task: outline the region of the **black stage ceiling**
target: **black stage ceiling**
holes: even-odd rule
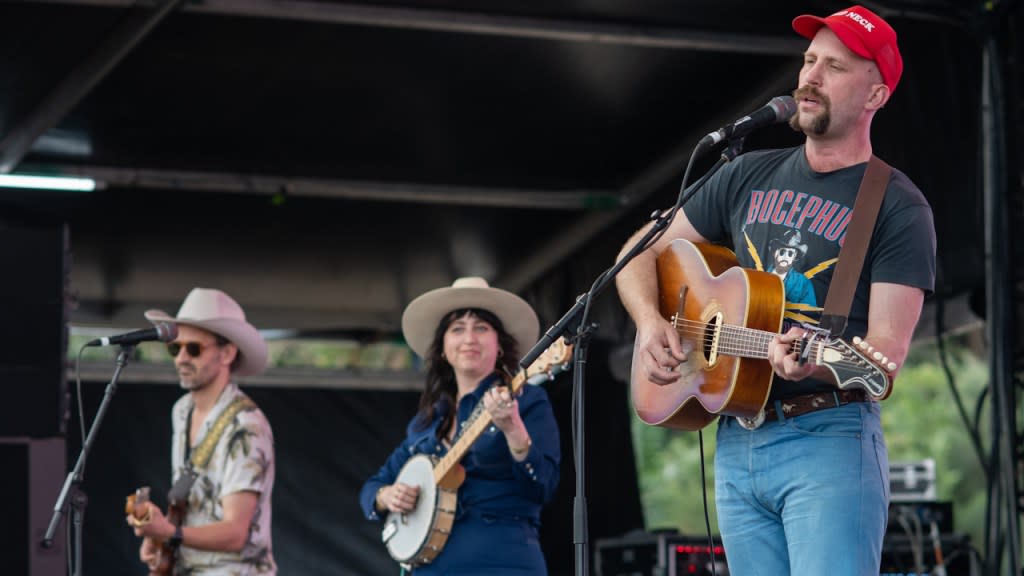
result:
[[[258,326],[314,332],[395,331],[404,304],[424,290],[447,284],[458,275],[480,274],[511,290],[543,292],[547,279],[581,260],[601,269],[652,208],[672,203],[692,146],[704,134],[792,89],[805,43],[788,26],[798,12],[827,14],[848,4],[830,1],[647,0],[354,2],[243,0],[138,1],[116,0],[13,0],[0,5],[0,171],[75,174],[97,177],[104,188],[89,194],[0,191],[0,207],[12,218],[41,216],[69,222],[76,324],[136,326],[145,307],[173,308],[192,285],[219,286],[240,299]],[[889,107],[875,120],[876,153],[912,176],[935,206],[942,260],[940,290],[959,295],[981,282],[982,211],[979,166],[982,43],[1019,12],[1017,4],[919,0],[864,3],[889,19],[900,33],[907,71]],[[748,138],[747,149],[798,142],[787,127],[771,127]],[[571,279],[553,309],[590,284],[591,276]]]

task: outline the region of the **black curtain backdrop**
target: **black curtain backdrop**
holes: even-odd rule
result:
[[[274,429],[277,461],[273,517],[274,552],[282,575],[396,575],[400,572],[380,541],[378,523],[364,520],[357,503],[358,490],[402,438],[406,424],[416,410],[418,392],[249,387],[247,391],[266,413]],[[170,481],[170,407],[182,393],[176,386],[132,383],[132,369],[129,363],[89,458],[83,487],[90,500],[85,516],[84,551],[85,575],[146,574],[137,558],[138,541],[124,521],[124,498],[142,484],[152,486],[155,501],[163,506]],[[587,456],[590,551],[597,539],[618,535],[643,526],[629,427],[631,414],[626,383],[613,380],[608,369],[608,345],[595,341],[591,348],[587,378]],[[571,401],[572,375],[569,371],[546,385],[560,425],[563,455],[561,481],[556,497],[543,512],[541,538],[552,576],[573,574],[572,510],[575,482],[571,444]],[[86,382],[83,387],[86,422],[91,422],[105,389],[106,382]],[[77,414],[69,425],[68,467],[73,466],[80,449]]]

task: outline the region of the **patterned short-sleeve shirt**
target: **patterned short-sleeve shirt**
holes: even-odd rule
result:
[[[275,470],[275,462],[272,429],[264,414],[254,405],[239,411],[228,424],[216,445],[205,469],[201,471],[190,491],[185,519],[185,526],[200,526],[224,520],[224,511],[220,500],[228,495],[244,491],[258,492],[259,498],[252,522],[248,541],[240,552],[218,552],[199,550],[184,545],[180,548],[175,570],[176,576],[229,576],[274,575],[277,570],[272,553],[271,526],[271,499]],[[187,394],[176,402],[172,411],[173,438],[172,443],[172,466],[174,482],[183,474],[186,461],[189,421],[194,405],[191,395]],[[232,382],[224,390],[202,425],[193,448],[199,445],[223,411],[237,398],[247,396]]]

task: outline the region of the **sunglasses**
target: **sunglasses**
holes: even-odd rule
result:
[[[167,344],[167,350],[172,357],[176,358],[183,347],[187,354],[191,357],[195,358],[200,356],[205,348],[218,345],[216,343],[206,344],[198,342],[187,342],[183,343],[174,341]]]

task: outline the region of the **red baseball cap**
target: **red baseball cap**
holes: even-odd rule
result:
[[[860,56],[874,61],[878,67],[885,83],[893,92],[900,79],[903,68],[903,63],[897,44],[897,35],[891,26],[880,17],[862,6],[853,6],[823,18],[811,15],[801,15],[795,18],[792,23],[793,29],[799,34],[812,40],[822,26],[828,26],[844,44],[849,49]]]

